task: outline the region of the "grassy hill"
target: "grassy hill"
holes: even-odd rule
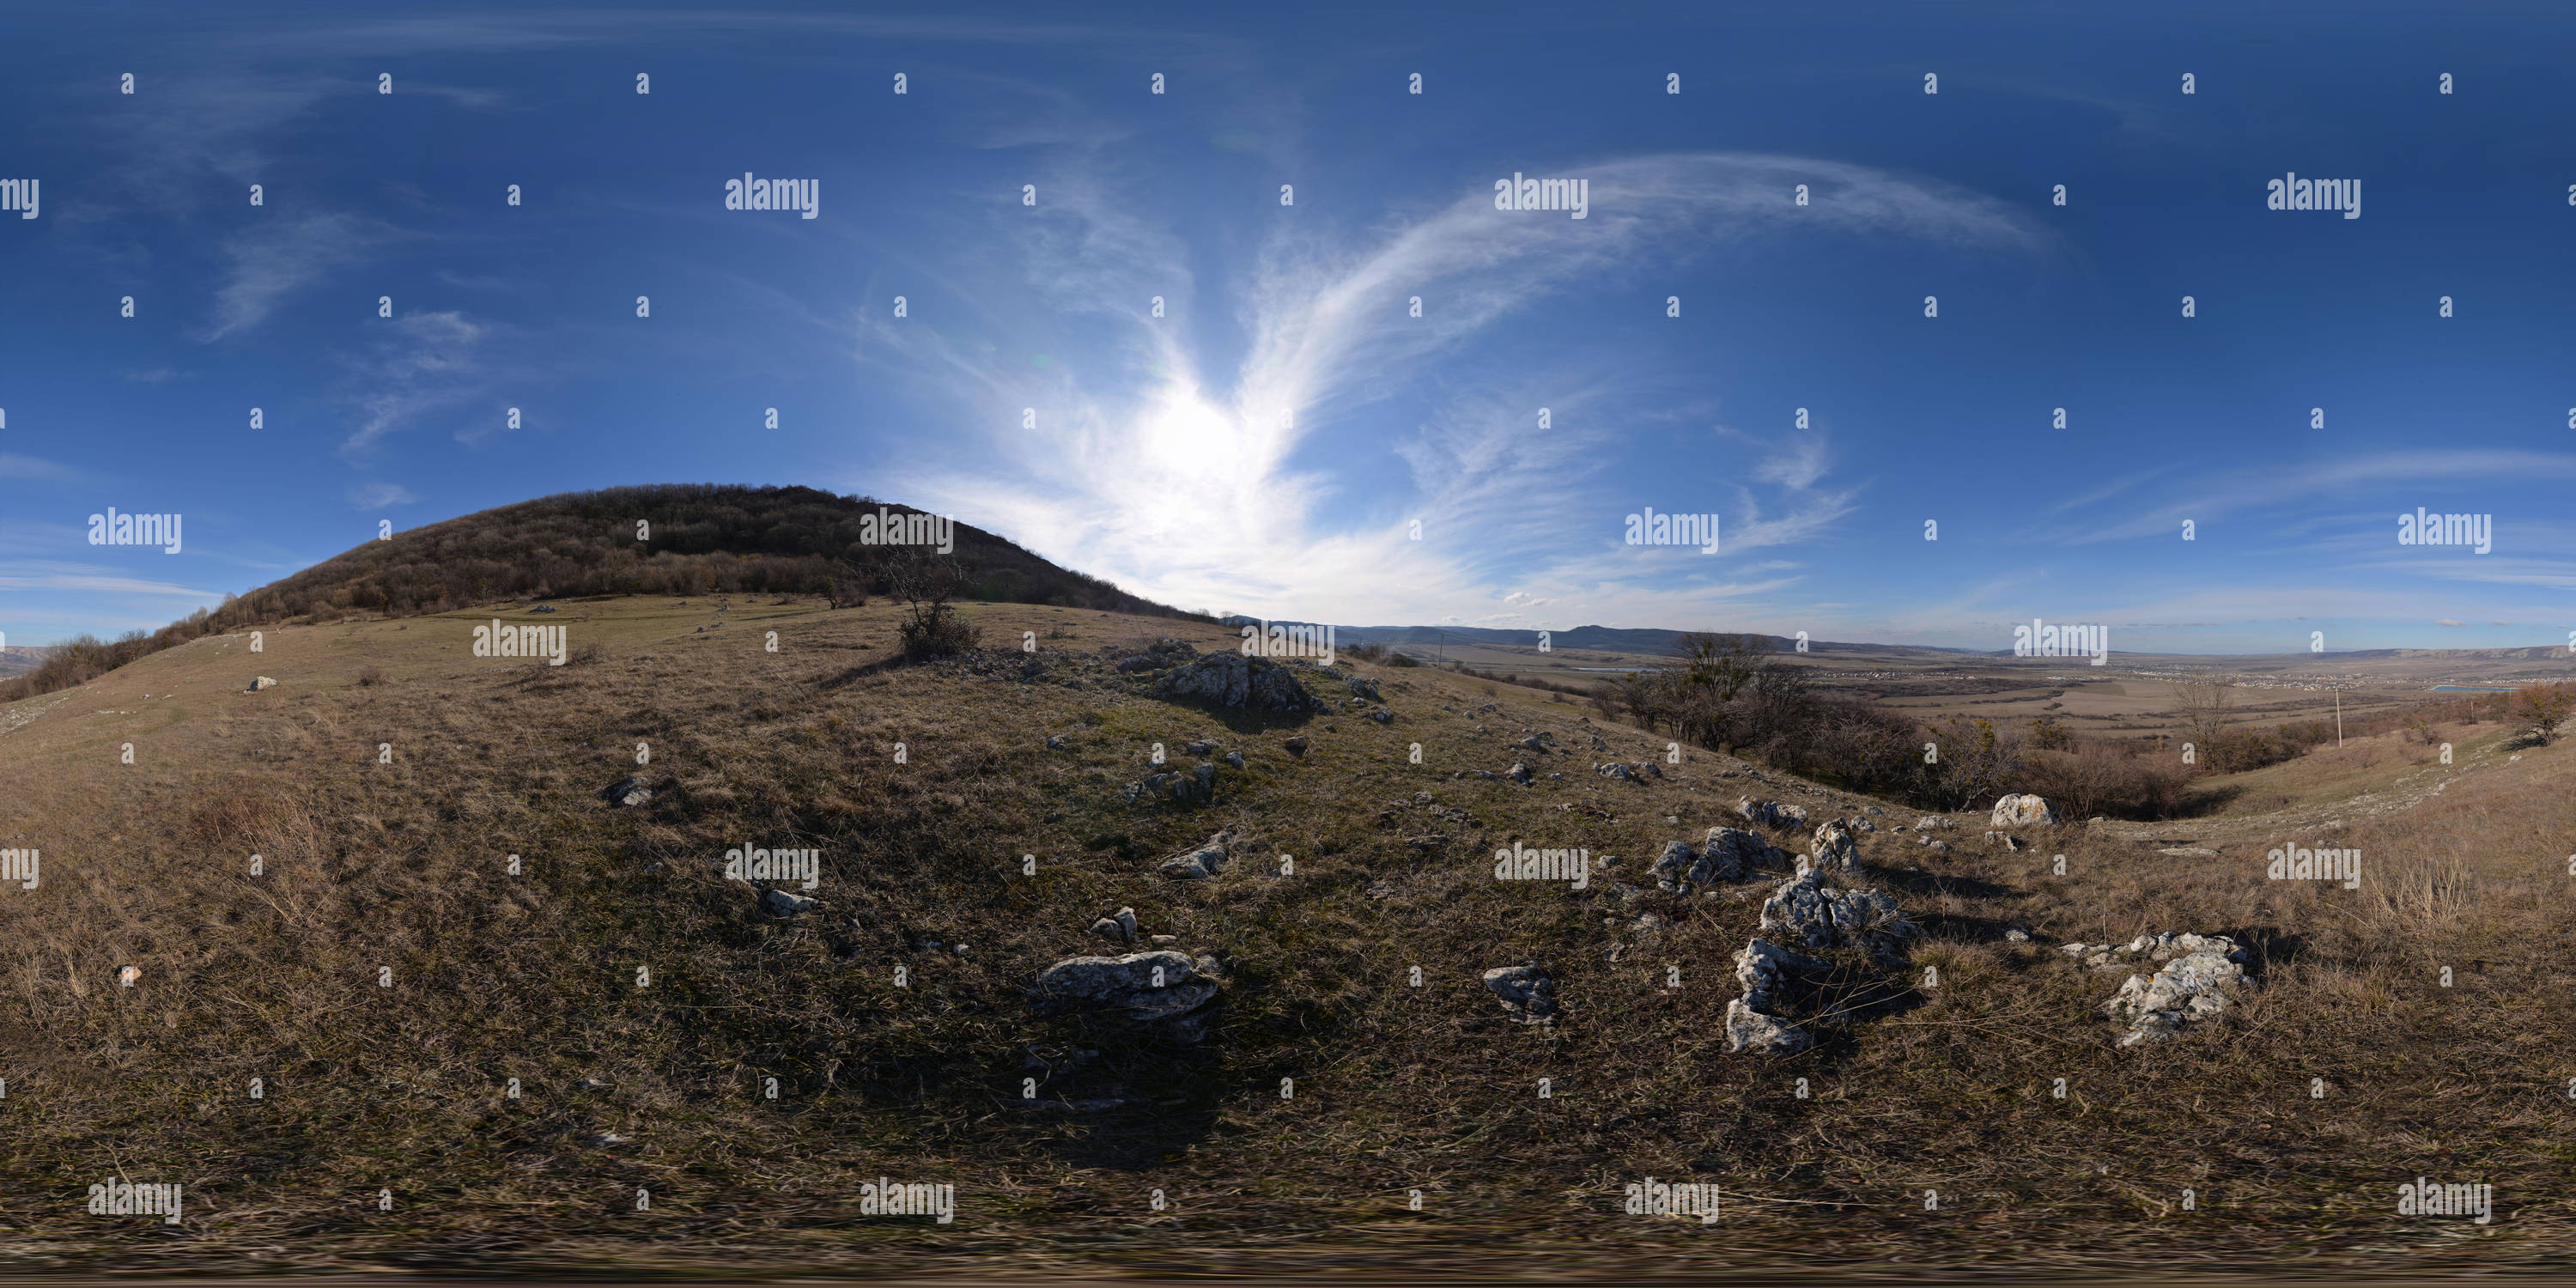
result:
[[[0,890],[0,1268],[262,1270],[378,1267],[722,1272],[1499,1269],[1549,1265],[1592,1274],[1921,1264],[2191,1270],[2303,1262],[2423,1270],[2554,1264],[2569,1236],[2576,985],[2568,963],[2576,762],[2564,745],[2338,767],[2354,779],[2278,785],[2241,815],[2173,824],[2043,830],[2006,850],[1968,816],[1935,853],[1900,831],[1914,814],[1654,739],[1536,693],[1424,668],[1339,667],[1378,682],[1393,719],[1229,715],[1167,699],[1113,664],[1163,635],[1226,649],[1237,633],[1211,624],[1028,603],[969,606],[993,651],[917,667],[894,662],[895,606],[675,593],[312,623],[200,638],[69,689],[0,707],[0,846],[42,849],[40,887]],[[1783,1059],[1725,1053],[1732,964],[1780,871],[1690,899],[1658,891],[1644,869],[1668,840],[1696,840],[1748,794],[1871,819],[1865,876],[1923,926],[1897,1002],[1821,1026],[1815,1049]],[[2078,970],[2055,947],[2175,929],[2229,933],[2254,949],[2256,985],[2232,1010],[2161,1047],[2121,1051],[2098,1007],[2118,981]],[[1223,975],[1212,1036],[1187,1045],[1034,1007],[1033,982],[1059,959],[1123,951],[1086,927],[1125,905],[1149,947],[1211,956]],[[818,907],[781,921],[721,868],[742,845],[819,850]],[[2394,1187],[2420,1174],[2496,1185],[2492,1226],[2397,1217]],[[1721,1185],[1723,1228],[1622,1214],[1621,1186],[1648,1176]],[[2293,841],[2362,847],[2362,888],[2266,880],[2264,849]],[[1590,887],[1493,879],[1496,847],[1573,846],[1612,860]],[[85,1186],[111,1176],[186,1184],[183,1222],[89,1216]],[[1550,1027],[1512,1023],[1480,974],[1531,961],[1551,971],[1565,1013]],[[955,1185],[955,1221],[858,1215],[858,1188],[881,1177]],[[473,630],[492,621],[566,626],[572,665],[473,656]],[[1211,803],[1127,796],[1165,758],[1217,764]],[[1228,828],[1239,860],[1215,881],[1173,882],[1156,865]],[[1663,778],[1621,783],[1592,770],[1609,759],[1659,761]],[[626,809],[598,792],[633,774],[655,795]],[[2337,804],[2366,789],[2411,797],[2385,814]],[[1475,773],[1533,768],[1530,787]]]

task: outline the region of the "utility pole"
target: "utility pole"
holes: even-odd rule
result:
[[[2340,691],[2339,686],[2336,690],[2336,710],[2338,749],[2343,746],[2343,727],[2340,706]]]

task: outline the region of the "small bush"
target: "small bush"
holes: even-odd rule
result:
[[[572,649],[568,657],[568,665],[580,665],[600,663],[606,659],[607,651],[603,644],[593,641]]]
[[[359,674],[357,683],[362,686],[371,687],[382,685],[388,682],[388,677],[381,667],[371,664],[363,669]]]

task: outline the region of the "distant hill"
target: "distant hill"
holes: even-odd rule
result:
[[[246,595],[217,615],[246,611],[259,620],[338,616],[358,609],[400,616],[504,598],[629,594],[825,594],[845,564],[853,565],[873,596],[891,592],[891,570],[905,552],[872,530],[882,515],[908,519],[922,510],[802,487],[695,485],[640,486],[555,495],[471,514],[371,541]],[[1103,580],[1063,569],[992,533],[961,523],[953,525],[953,552],[972,588],[965,598],[1175,617],[1191,614],[1132,595]]]
[[[674,484],[559,494],[474,513],[376,539],[147,635],[138,630],[110,643],[85,636],[56,647],[34,664],[0,672],[0,702],[76,685],[143,656],[202,637],[267,625],[433,613],[506,599],[648,594],[889,595],[902,562],[924,548],[887,540],[897,520],[911,538],[918,509],[801,487]],[[1207,619],[1127,593],[1109,582],[1056,566],[1000,536],[955,522],[938,539],[965,574],[964,600],[1023,603],[1171,618]]]
[[[52,650],[43,646],[9,646],[0,649],[0,680],[36,671],[42,665]]]
[[[1336,640],[1359,644],[1436,646],[1441,643],[1534,647],[1539,633],[1534,630],[1507,630],[1486,628],[1409,626],[1335,626]],[[1692,632],[1655,628],[1616,628],[1588,625],[1550,633],[1549,643],[1552,649],[1574,649],[1672,656],[1680,654],[1679,640],[1687,634],[1724,632]],[[1919,646],[1813,641],[1806,646],[1809,653],[1910,651],[1933,653],[1963,653],[1967,651]],[[1788,637],[1764,636],[1777,651],[1794,651],[1797,643]]]

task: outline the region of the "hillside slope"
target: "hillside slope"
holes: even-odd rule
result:
[[[1970,817],[1930,849],[1903,812],[1587,719],[1577,708],[1424,668],[1337,667],[1379,684],[1388,723],[1319,682],[1341,711],[1252,717],[1169,700],[1114,664],[1167,634],[1216,652],[1238,637],[1214,625],[1016,604],[970,607],[991,651],[924,667],[892,665],[894,609],[690,596],[601,599],[284,628],[198,640],[65,692],[0,708],[0,847],[41,849],[39,887],[0,886],[0,1265],[271,1269],[369,1265],[849,1270],[1478,1266],[1550,1256],[1602,1272],[1965,1260],[1991,1264],[2502,1266],[2555,1260],[2567,1235],[2576,1017],[2565,850],[2576,829],[2576,761],[2562,745],[2454,775],[2445,793],[2332,833],[2369,856],[2361,889],[2266,880],[2262,837],[2215,840],[2200,858],[2073,826],[1988,845]],[[1659,891],[1645,868],[1670,840],[1696,840],[1750,794],[1877,822],[1859,841],[1865,876],[1924,928],[1884,1002],[1824,1024],[1801,1056],[1728,1055],[1721,1020],[1777,870],[1689,897]],[[2055,945],[2177,930],[2229,933],[2254,949],[2257,988],[2166,1047],[2121,1051],[2099,1006],[2116,982],[2078,970]],[[1170,947],[1220,973],[1209,1036],[1194,1043],[1035,1007],[1035,981],[1066,957]],[[782,920],[722,868],[739,847],[816,850],[815,907]],[[2397,1218],[2393,1188],[2420,1173],[2497,1185],[2493,1226]],[[1621,1186],[1648,1177],[1720,1185],[1727,1229],[1622,1214]],[[89,1217],[78,1196],[104,1175],[187,1185],[182,1223]],[[859,1216],[859,1188],[878,1179],[954,1184],[954,1222]],[[1550,1026],[1514,1023],[1481,976],[1531,962],[1548,970],[1564,1012]],[[1575,847],[1606,863],[1589,884],[1494,879],[1495,849]],[[473,656],[474,626],[564,625],[574,664]],[[1181,769],[1214,764],[1212,802],[1130,798],[1160,748]],[[1226,829],[1237,861],[1213,881],[1172,881],[1157,866]],[[1124,906],[1141,924],[1132,950],[1087,929]],[[632,775],[654,794],[629,808],[598,793]],[[1642,783],[1594,772],[1610,759],[1660,764]]]

